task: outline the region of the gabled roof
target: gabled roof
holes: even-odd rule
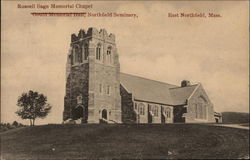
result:
[[[169,84],[157,81],[144,78],[128,74],[122,73],[120,73],[120,80],[121,84],[128,92],[132,93],[135,99],[141,100],[158,103],[167,104],[172,104],[172,98],[169,91],[169,88],[178,87],[175,85]]]
[[[166,83],[158,81],[148,79],[128,74],[122,73],[120,73],[120,82],[123,87],[130,93],[132,93],[132,94],[135,99],[144,101],[173,105],[179,105],[184,104],[186,103],[186,99],[188,99],[194,91],[197,85],[193,85],[185,87],[180,87],[176,85]]]
[[[191,96],[195,89],[198,85],[199,84],[194,84],[196,85],[185,86],[187,87],[182,87],[170,88],[170,90],[169,90],[172,97],[172,101],[174,105],[176,105],[185,104],[187,99]]]

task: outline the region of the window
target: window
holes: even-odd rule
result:
[[[144,115],[145,113],[145,108],[144,104],[140,103],[138,106],[139,112],[140,115]]]
[[[165,113],[166,118],[171,118],[171,113],[172,113],[170,108],[165,108],[164,111],[164,115]]]
[[[99,60],[101,59],[101,45],[99,43],[96,48],[96,59]]]
[[[156,106],[154,106],[152,111],[154,116],[158,116],[158,106],[154,105]]]
[[[111,49],[112,49],[110,45],[107,50],[107,61],[108,63],[112,63],[111,58]]]
[[[107,87],[107,88],[106,92],[109,96],[111,92],[111,88],[108,84]]]
[[[171,110],[167,110],[167,118],[171,118]]]
[[[88,58],[88,47],[87,43],[84,47],[84,60],[87,60]]]
[[[102,93],[102,84],[99,84],[99,92]]]
[[[78,95],[80,96],[77,96],[77,104],[82,104],[82,95]]]
[[[194,104],[195,116],[197,119],[207,119],[207,108],[206,104],[207,104],[206,100],[202,97],[199,97],[198,100],[197,104]]]

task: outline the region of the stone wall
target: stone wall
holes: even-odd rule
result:
[[[192,96],[188,99],[187,108],[187,112],[185,115],[185,122],[188,123],[211,123],[215,122],[214,116],[214,112],[213,105],[210,100],[201,84],[200,83],[198,87]],[[200,101],[201,98],[204,102],[202,102],[205,109],[204,113],[205,115],[201,118],[197,117],[197,105],[201,105],[198,103],[202,103]]]
[[[121,108],[120,85],[120,66],[119,59],[115,43],[115,36],[112,34],[108,34],[105,28],[99,31],[94,28],[89,28],[87,32],[83,30],[79,31],[78,35],[74,34],[71,35],[71,39],[70,50],[68,55],[66,71],[66,94],[64,100],[64,120],[69,118],[73,118],[72,111],[75,108],[80,105],[84,108],[84,120],[89,123],[99,123],[100,119],[103,118],[102,111],[107,112],[106,120],[111,122],[120,123],[121,121]],[[101,46],[100,53],[100,58],[97,58],[97,46]],[[77,103],[77,98],[82,95],[82,104]]]
[[[77,98],[78,96],[82,96],[82,104],[85,109],[87,109],[88,105],[88,63],[84,63],[86,64],[80,64],[76,66],[71,67],[71,70],[69,75],[68,76],[66,84],[66,94],[64,100],[64,113],[63,120],[66,120],[70,118],[73,119],[72,114],[72,109],[76,108],[79,104],[77,104]],[[87,114],[85,114],[83,118],[86,119],[87,119]]]
[[[184,115],[186,114],[187,110],[187,106],[183,105],[178,105],[180,106],[174,106],[173,111],[174,117],[174,121],[173,119],[174,123],[184,123],[185,122],[185,118]]]
[[[88,107],[89,105],[88,112],[89,116],[88,123],[99,123],[99,121],[102,117],[102,111],[105,110],[108,112],[108,116],[107,121],[117,123],[121,123],[121,108],[120,85],[120,67],[118,55],[114,39],[110,39],[110,37],[104,29],[99,32],[92,28],[92,36],[89,45],[89,102]],[[100,58],[98,59],[96,50],[97,46],[101,46],[100,54]],[[111,56],[106,55],[109,48],[111,48]]]
[[[125,123],[136,123],[136,118],[137,120],[136,116],[137,116],[135,112],[134,111],[133,105],[134,105],[132,98],[132,94],[128,93],[125,88],[121,85],[120,86],[121,103],[122,111],[122,122]]]
[[[173,123],[173,108],[172,106],[168,106],[166,105],[142,101],[135,101],[137,107],[133,109],[135,109],[139,116],[138,117],[138,123]],[[140,105],[143,105],[145,109],[145,113],[141,114],[140,111]]]

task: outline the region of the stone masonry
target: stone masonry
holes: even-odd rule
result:
[[[66,75],[67,79],[66,86],[66,94],[64,100],[64,109],[63,118],[64,120],[71,119],[78,119],[79,115],[74,117],[74,110],[78,111],[80,106],[84,116],[80,115],[84,123],[99,123],[99,120],[103,118],[107,121],[113,123],[111,122],[121,123],[121,108],[120,85],[119,76],[120,70],[120,66],[115,41],[115,36],[112,34],[108,34],[105,29],[99,31],[94,28],[89,28],[87,32],[80,30],[78,35],[72,34],[70,48],[67,60],[67,64]],[[97,55],[97,48],[99,49],[98,53],[108,53]]]

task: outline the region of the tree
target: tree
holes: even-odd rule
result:
[[[38,118],[45,118],[51,110],[52,106],[49,106],[51,105],[47,103],[47,97],[42,94],[40,94],[31,90],[27,93],[24,93],[18,98],[17,105],[21,108],[16,111],[16,114],[22,118],[23,119],[29,119],[30,121],[30,125],[34,125],[35,123],[35,119]]]

